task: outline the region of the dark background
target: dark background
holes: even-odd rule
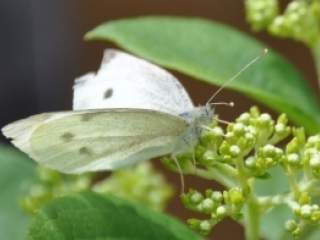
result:
[[[1,0],[0,7],[0,27],[1,31],[0,50],[0,127],[14,120],[40,112],[67,109],[71,109],[73,79],[89,71],[96,70],[99,66],[104,48],[112,46],[108,43],[87,43],[82,40],[84,33],[101,23],[108,20],[135,16],[156,14],[186,16],[199,16],[227,24],[246,32],[263,41],[268,46],[277,50],[282,54],[306,76],[315,93],[319,95],[314,67],[310,54],[307,49],[300,44],[292,41],[276,39],[264,34],[253,34],[246,23],[242,0],[193,0],[101,0],[97,1],[89,0]],[[225,89],[217,101],[233,101],[237,104],[235,108],[218,108],[220,117],[227,120],[232,119],[252,105],[257,103],[241,95]],[[197,104],[203,103],[217,88],[197,82],[183,75],[175,73],[183,83]],[[218,225],[212,236],[216,239],[242,239],[242,229],[230,220]],[[191,216],[191,212],[184,210],[177,198],[170,204],[169,211],[178,216],[184,218]],[[220,188],[212,183],[200,181],[194,178],[187,178],[187,187],[196,186],[201,189],[208,187]],[[173,181],[179,190],[179,177],[171,173],[167,173],[169,181]],[[236,73],[230,71],[230,76]],[[264,110],[272,111],[262,106]],[[284,5],[288,1],[282,1]]]

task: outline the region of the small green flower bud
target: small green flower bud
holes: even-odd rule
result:
[[[227,213],[227,208],[224,206],[219,206],[216,210],[216,215],[221,218],[225,217]]]
[[[234,123],[233,130],[236,134],[243,134],[245,131],[245,125],[241,123],[236,123],[235,125]]]
[[[284,124],[280,123],[279,123],[275,125],[275,131],[278,133],[282,133],[285,129],[286,126]]]
[[[319,154],[315,154],[311,157],[310,162],[310,167],[314,169],[320,169],[320,152]]]
[[[235,121],[240,122],[246,125],[249,124],[250,116],[250,114],[248,113],[242,113],[237,119],[237,120]]]
[[[192,229],[194,229],[198,230],[200,226],[201,222],[201,220],[192,218],[190,219],[188,219],[187,222]]]
[[[236,205],[241,204],[244,202],[244,198],[242,190],[239,188],[231,188],[228,193],[230,202],[231,203]]]
[[[190,195],[190,199],[191,203],[196,204],[198,204],[201,200],[202,202],[203,196],[198,192],[194,192]]]
[[[275,147],[273,145],[269,144],[268,144],[264,146],[263,149],[262,148],[264,154],[269,155],[273,155],[271,154],[275,153]]]
[[[213,128],[211,132],[212,132],[212,134],[216,137],[220,137],[224,135],[224,133],[221,127],[220,127],[217,126]]]
[[[312,136],[308,138],[308,143],[313,145],[314,144],[318,143],[319,141],[320,143],[320,136],[318,135],[314,136]]]
[[[291,232],[295,231],[298,226],[296,222],[294,221],[296,220],[291,220],[293,219],[289,220],[285,223],[285,227],[287,231]]]
[[[311,217],[311,220],[314,222],[319,222],[320,218],[320,210],[313,210]]]
[[[249,168],[253,168],[255,165],[255,157],[251,156],[249,157],[245,160],[245,165]]]
[[[300,162],[299,155],[295,153],[292,153],[288,155],[287,158],[289,164],[296,165]]]
[[[302,192],[299,197],[299,204],[302,205],[309,204],[311,202],[311,198],[308,192]]]
[[[312,211],[316,211],[319,210],[319,205],[315,204],[313,204],[312,207]]]
[[[205,231],[209,231],[211,229],[211,225],[209,221],[207,220],[205,220],[201,222],[200,225],[200,230]]]
[[[307,205],[303,205],[300,209],[300,212],[301,216],[305,218],[309,218],[311,215],[312,211],[312,207],[308,204],[305,204]]]
[[[212,210],[214,206],[214,203],[212,199],[208,198],[207,198],[203,200],[202,203],[202,207],[203,211],[208,212]]]
[[[221,202],[223,200],[223,196],[221,192],[216,191],[214,192],[213,192],[212,196],[211,196],[213,200],[218,201],[216,202]]]
[[[272,119],[270,115],[266,113],[262,113],[264,114],[261,114],[259,118],[257,119],[263,123],[266,123],[272,121]]]
[[[240,146],[234,145],[232,145],[229,150],[230,150],[231,155],[234,157],[236,157],[240,154],[241,150],[239,147]]]

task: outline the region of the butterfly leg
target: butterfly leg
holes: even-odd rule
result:
[[[185,192],[185,184],[183,172],[181,167],[176,156],[173,155],[171,156],[174,161],[176,165],[180,176],[181,190],[181,194],[184,194]]]

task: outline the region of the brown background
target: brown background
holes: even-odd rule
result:
[[[144,15],[160,15],[199,16],[224,23],[246,32],[264,42],[268,46],[277,50],[281,53],[306,76],[315,92],[319,96],[314,66],[308,50],[299,43],[272,38],[266,34],[253,34],[245,21],[243,1],[239,0],[188,0],[90,0],[44,0],[40,1],[8,0],[3,0],[0,4],[0,28],[2,32],[0,43],[0,71],[0,127],[6,123],[39,112],[66,109],[70,109],[71,105],[73,78],[98,68],[101,59],[102,49],[113,45],[106,43],[86,43],[81,40],[84,33],[100,23],[109,20]],[[252,105],[257,103],[241,95],[231,91],[226,90],[219,96],[219,100],[236,102],[236,107],[232,109],[219,107],[218,111],[222,119],[231,120]],[[203,103],[217,88],[193,80],[183,75],[175,73],[183,83],[197,104]],[[216,239],[243,239],[243,233],[240,227],[229,220],[218,225],[212,235]],[[192,214],[181,207],[181,203],[176,199],[170,204],[169,211],[173,214],[185,219]],[[215,184],[198,180],[194,178],[187,178],[187,186],[203,189],[207,187],[218,188]],[[171,173],[167,173],[169,181],[173,181],[179,190],[179,179],[177,175]],[[266,107],[261,108],[270,111]]]

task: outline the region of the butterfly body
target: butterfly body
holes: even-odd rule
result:
[[[182,85],[168,72],[146,61],[116,50],[107,50],[101,67],[97,74],[90,73],[77,80],[74,89],[74,111],[47,113],[37,115],[9,124],[2,129],[5,136],[12,139],[12,143],[35,160],[48,167],[67,173],[80,173],[88,171],[113,170],[130,165],[142,160],[146,160],[168,154],[179,154],[193,147],[197,142],[201,133],[202,126],[208,124],[212,118],[213,110],[210,106],[195,107]]]

